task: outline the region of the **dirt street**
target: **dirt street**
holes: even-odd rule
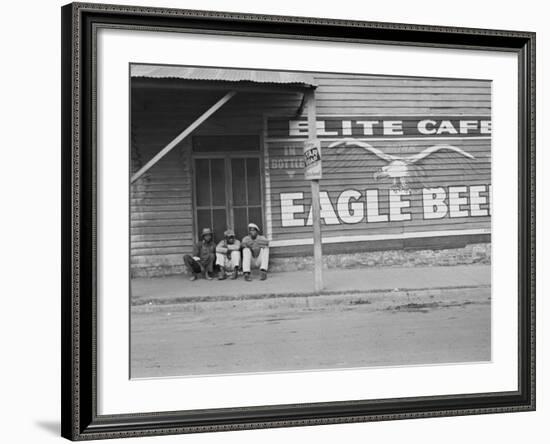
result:
[[[490,287],[455,289],[399,293],[385,292],[373,294],[349,294],[328,296],[281,298],[256,301],[252,300],[155,305],[151,304],[133,306],[131,321],[131,378],[338,368],[485,361],[490,360]]]

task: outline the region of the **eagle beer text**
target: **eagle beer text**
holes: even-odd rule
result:
[[[490,216],[491,185],[458,185],[445,187],[423,188],[416,192],[391,189],[387,190],[367,189],[363,193],[355,189],[347,189],[336,195],[331,195],[326,191],[320,191],[321,218],[325,225],[411,221],[415,216],[424,220],[434,219]],[[306,199],[303,192],[293,192],[291,193],[280,193],[281,217],[282,227],[293,227],[308,226],[312,224],[312,213],[309,199]],[[383,197],[381,193],[388,193]]]

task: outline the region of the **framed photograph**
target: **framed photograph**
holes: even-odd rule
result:
[[[185,10],[74,3],[62,7],[62,436],[76,440],[524,411],[535,407],[535,33]]]

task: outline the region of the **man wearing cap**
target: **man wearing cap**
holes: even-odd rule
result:
[[[251,281],[250,271],[252,266],[260,268],[260,279],[264,281],[267,277],[267,273],[269,258],[269,243],[266,237],[259,234],[260,230],[258,226],[254,223],[248,223],[248,235],[244,237],[241,243],[243,250],[243,270],[246,281]]]
[[[222,280],[226,278],[226,269],[232,271],[231,279],[237,279],[241,256],[240,247],[240,242],[235,238],[235,234],[233,230],[229,229],[224,232],[224,239],[217,244],[216,249],[216,263],[220,268],[218,279]]]
[[[205,279],[212,280],[211,274],[213,273],[214,266],[216,258],[215,252],[216,246],[213,240],[212,232],[210,228],[203,228],[201,235],[201,240],[193,245],[192,255],[184,255],[183,259],[188,271],[191,275],[190,280],[193,281],[197,279],[199,273],[202,273]]]

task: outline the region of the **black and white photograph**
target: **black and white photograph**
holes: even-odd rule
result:
[[[313,72],[131,63],[129,67],[130,103],[130,171],[119,172],[130,180],[130,375],[132,379],[488,362],[492,361],[491,334],[491,180],[492,82],[486,79],[420,77],[330,72]]]
[[[105,1],[34,0],[5,2],[2,12],[2,204],[1,233],[2,439],[5,444],[56,444],[76,441],[153,444],[545,444],[550,422],[550,357],[549,253],[550,167],[545,121],[549,119],[550,9],[541,1],[507,2],[466,0],[451,4],[433,0],[379,2],[275,0],[127,0]]]

